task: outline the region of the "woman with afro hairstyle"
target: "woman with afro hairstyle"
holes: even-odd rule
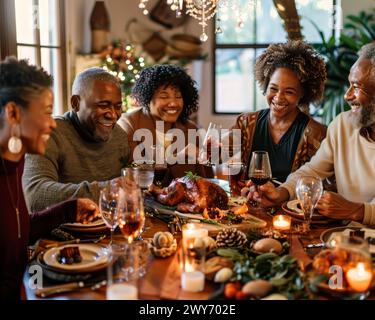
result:
[[[137,145],[144,141],[135,141],[133,135],[139,129],[147,129],[151,131],[154,144],[164,138],[164,148],[168,147],[173,141],[169,141],[165,135],[170,129],[180,129],[184,133],[185,139],[185,146],[188,146],[188,129],[197,129],[196,124],[189,120],[190,115],[198,110],[198,104],[199,96],[195,81],[181,68],[175,65],[155,65],[141,71],[140,76],[132,90],[132,95],[140,107],[132,112],[123,114],[117,123],[128,133],[128,142],[135,161],[133,152]],[[171,174],[174,177],[182,175],[190,169],[194,171],[199,171],[196,166],[190,168],[187,166],[174,166],[175,172]],[[164,132],[159,131],[161,122],[164,127]]]
[[[315,154],[326,134],[326,127],[313,119],[306,113],[310,103],[317,102],[322,98],[326,77],[325,62],[310,45],[302,41],[289,41],[286,43],[270,45],[258,58],[255,65],[255,73],[256,79],[266,98],[269,108],[255,112],[242,114],[237,119],[234,129],[241,129],[241,155],[243,163],[249,165],[252,152],[258,150],[267,151],[269,155],[273,178],[281,182],[285,181],[288,175],[309,160]]]

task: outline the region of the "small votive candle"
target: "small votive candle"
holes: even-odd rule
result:
[[[137,300],[138,298],[138,291],[136,287],[134,285],[122,283],[116,283],[118,284],[113,284],[108,286],[107,289],[107,300]]]
[[[182,235],[183,239],[187,240],[190,239],[203,238],[207,236],[208,236],[208,230],[198,225],[200,224],[194,223],[188,223],[185,225],[184,226],[182,231]]]
[[[199,271],[194,271],[190,272],[183,272],[181,276],[181,286],[184,291],[193,292],[200,292],[204,290],[205,278],[205,276],[203,272]]]
[[[289,231],[291,227],[291,217],[290,217],[286,215],[276,215],[273,219],[273,225],[274,229],[281,231]]]
[[[370,271],[365,268],[365,264],[361,262],[357,264],[355,268],[352,268],[347,271],[346,276],[348,282],[350,287],[354,290],[358,292],[365,292],[369,287],[372,279],[372,275],[371,271]]]

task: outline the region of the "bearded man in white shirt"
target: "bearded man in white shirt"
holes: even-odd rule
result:
[[[359,58],[351,68],[348,78],[350,85],[344,97],[351,107],[350,111],[339,114],[333,122],[329,125],[326,138],[313,158],[298,170],[289,175],[286,182],[277,188],[270,182],[260,187],[261,193],[245,188],[242,193],[248,193],[248,198],[257,201],[264,207],[277,206],[290,199],[295,198],[295,188],[298,178],[302,176],[318,176],[322,179],[335,175],[338,193],[324,192],[316,207],[322,215],[335,219],[356,221],[368,225],[375,225],[375,42],[362,47],[358,54]]]

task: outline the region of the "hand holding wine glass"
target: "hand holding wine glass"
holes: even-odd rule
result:
[[[269,181],[270,181],[272,177],[272,173],[269,159],[268,152],[264,151],[253,151],[251,159],[249,169],[249,177],[251,181],[256,186],[256,190],[260,196],[259,186],[263,185]],[[254,206],[257,206],[256,202],[251,204]]]
[[[321,180],[319,177],[307,176],[303,176],[298,179],[296,187],[296,193],[297,197],[300,201],[304,214],[305,222],[305,226],[304,233],[308,233],[310,229],[310,225],[314,209],[323,193],[323,185]]]
[[[203,148],[201,148],[199,155],[199,162],[210,166],[214,164],[218,164],[219,162],[221,130],[221,125],[210,122],[209,126],[206,133],[203,143]]]

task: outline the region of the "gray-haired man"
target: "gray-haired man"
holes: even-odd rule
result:
[[[122,103],[120,86],[116,78],[101,68],[90,68],[79,74],[74,81],[72,88],[71,106],[73,110],[66,113],[62,116],[56,117],[57,127],[51,135],[46,151],[45,156],[27,155],[25,161],[25,168],[23,178],[23,186],[28,206],[31,211],[41,210],[55,203],[71,198],[85,197],[98,201],[100,187],[108,180],[118,177],[123,167],[127,164],[129,157],[129,151],[126,134],[116,123],[120,116]]]

